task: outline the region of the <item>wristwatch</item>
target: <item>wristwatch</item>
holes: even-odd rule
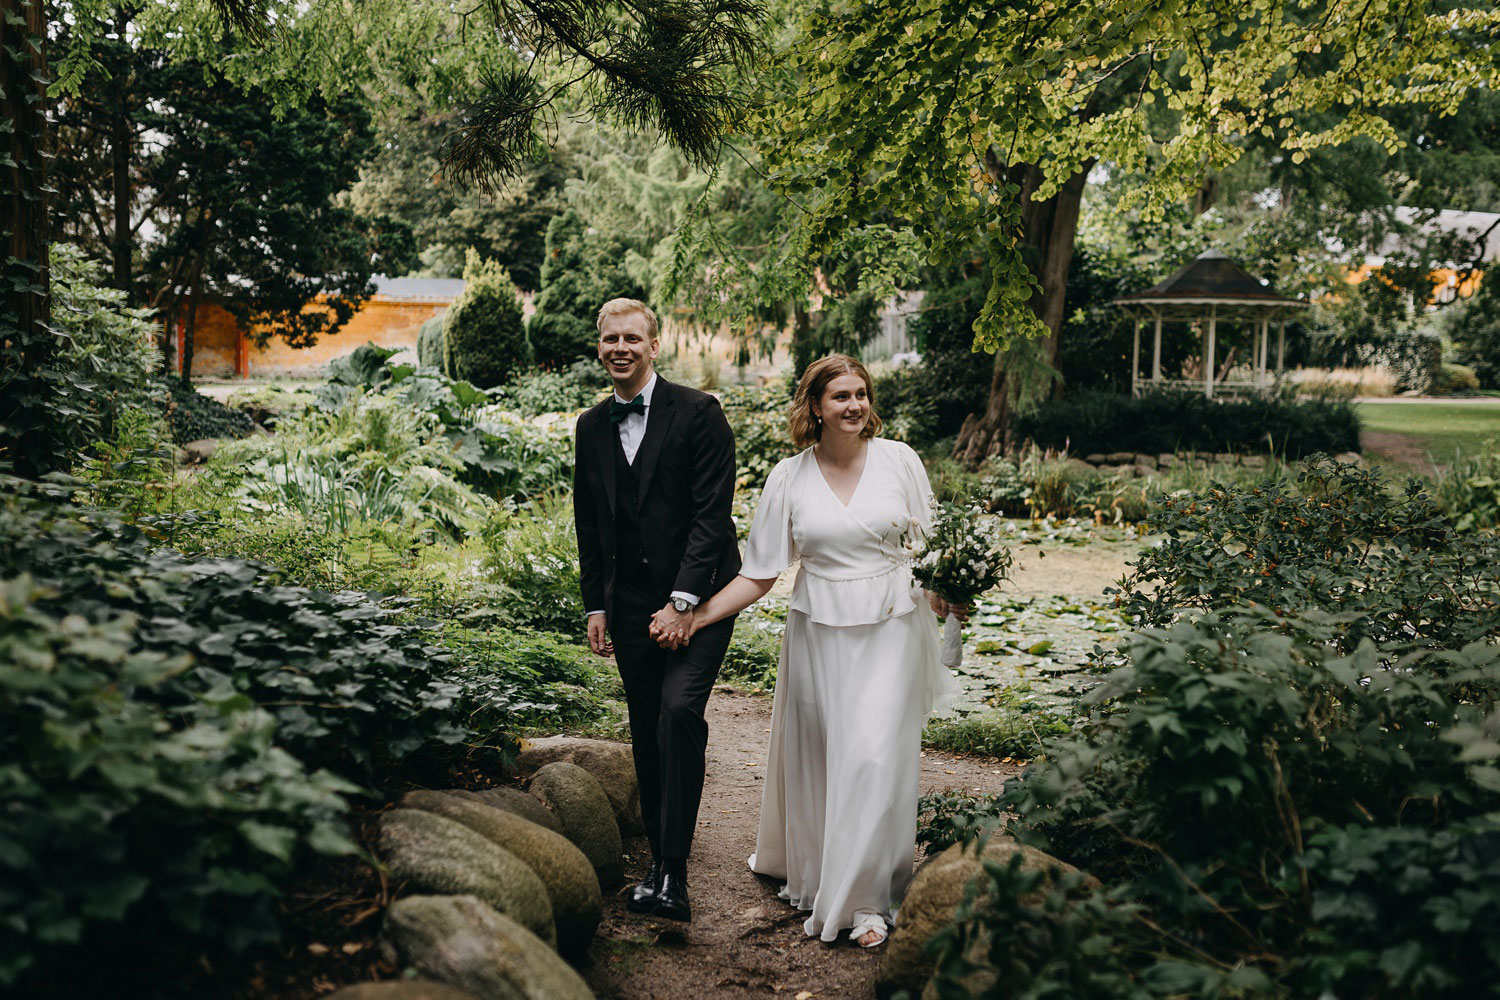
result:
[[[692,604],[684,598],[680,597],[673,597],[670,602],[674,608],[679,614],[686,613],[693,608]]]

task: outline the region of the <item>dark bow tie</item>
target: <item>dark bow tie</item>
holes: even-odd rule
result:
[[[612,399],[610,409],[610,417],[611,423],[617,425],[632,413],[644,415],[646,410],[646,404],[642,395],[638,395],[635,399],[627,403],[621,401],[617,398]]]

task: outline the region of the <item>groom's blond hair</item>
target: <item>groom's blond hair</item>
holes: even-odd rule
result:
[[[647,326],[648,340],[658,340],[659,331],[657,318],[653,311],[643,302],[630,298],[618,297],[608,301],[601,306],[596,319],[596,328],[602,335],[602,323],[606,317],[617,316],[638,313],[645,317]]]

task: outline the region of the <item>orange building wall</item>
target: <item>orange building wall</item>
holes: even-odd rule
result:
[[[198,307],[195,326],[193,372],[194,377],[220,378],[319,375],[330,362],[369,342],[392,349],[415,349],[421,324],[446,309],[447,303],[402,301],[378,296],[368,301],[335,335],[321,337],[313,347],[293,349],[277,338],[260,348],[246,338],[232,316],[218,305],[208,304]]]

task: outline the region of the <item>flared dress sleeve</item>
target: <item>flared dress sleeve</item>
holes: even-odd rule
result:
[[[910,446],[897,441],[898,459],[905,490],[909,516],[915,520],[920,533],[924,533],[932,527],[932,503],[933,495],[927,474],[919,456]]]
[[[780,461],[774,468],[763,489],[746,544],[740,575],[750,579],[762,580],[776,578],[798,555],[792,534],[790,489],[793,467],[796,457]]]

